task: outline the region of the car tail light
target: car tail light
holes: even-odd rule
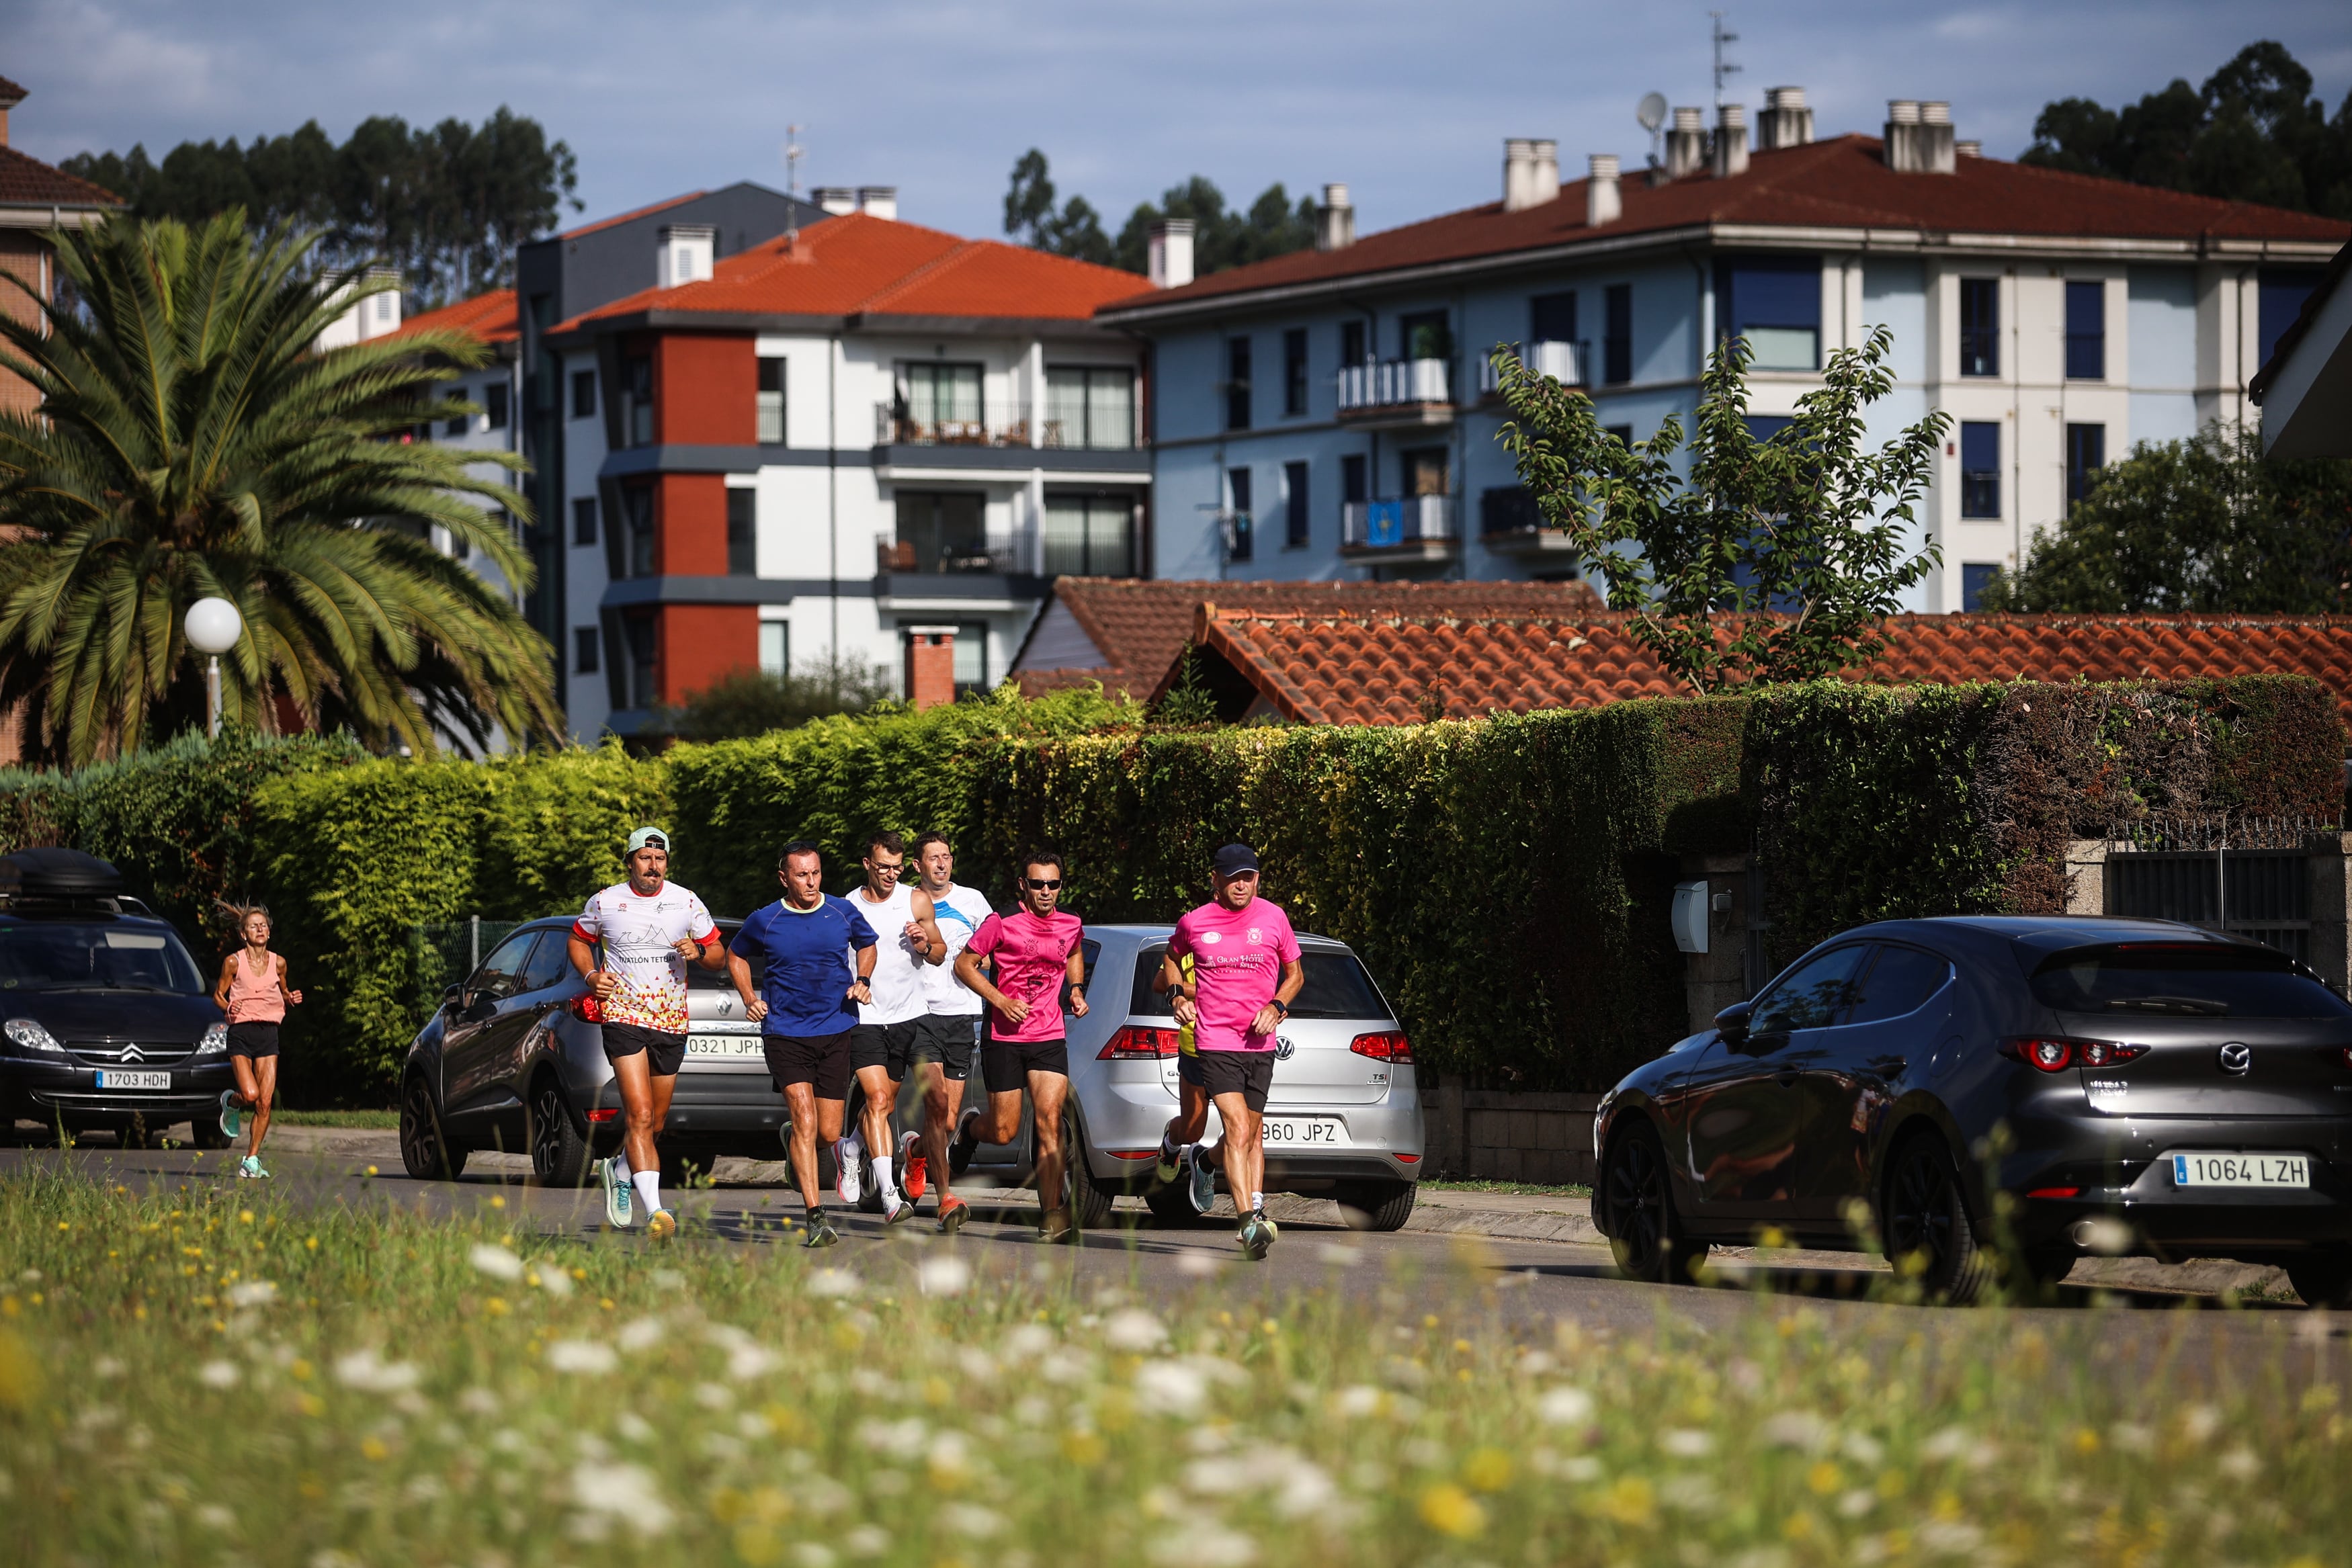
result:
[[[2056,1037],[2019,1037],[2002,1042],[2000,1052],[2050,1074],[2075,1066],[2104,1068],[2115,1066],[2147,1054],[2150,1047],[2102,1040],[2087,1040]]]
[[[2068,1199],[2077,1197],[2083,1189],[2079,1186],[2067,1186],[2043,1187],[2028,1190],[2025,1196],[2032,1199]]]
[[[586,1119],[592,1124],[606,1124],[616,1120],[619,1115],[619,1109],[615,1107],[591,1108],[586,1113]]]
[[[1181,1035],[1178,1030],[1130,1025],[1118,1030],[1098,1054],[1097,1061],[1164,1059],[1179,1054]]]
[[[1138,1161],[1155,1158],[1160,1152],[1156,1147],[1138,1150],[1105,1150],[1112,1158]]]
[[[2340,1047],[2334,1050],[2339,1064],[2348,1069],[2352,1069],[2352,1047]]]
[[[1378,1032],[1359,1035],[1352,1040],[1349,1049],[1352,1052],[1378,1060],[1407,1064],[1413,1062],[1412,1051],[1408,1037],[1401,1032]]]
[[[600,999],[591,992],[573,998],[566,1005],[576,1019],[588,1023],[601,1024],[604,1020]]]
[[[1418,1154],[1396,1154],[1393,1157],[1401,1163],[1409,1164],[1418,1163],[1423,1156]]]
[[[2150,1048],[2147,1046],[2099,1040],[2079,1042],[2078,1059],[2084,1065],[2099,1068],[2114,1066],[2146,1055]]]

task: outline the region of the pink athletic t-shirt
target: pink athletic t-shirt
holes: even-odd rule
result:
[[[1024,908],[1009,916],[992,913],[977,928],[964,950],[993,959],[993,986],[1009,998],[1030,1002],[1030,1012],[1017,1026],[995,1009],[992,1031],[993,1039],[1009,1043],[1032,1043],[1063,1039],[1066,1031],[1059,997],[1070,955],[1077,950],[1083,935],[1083,920],[1061,910],[1042,920]]]
[[[1260,897],[1237,912],[1213,901],[1189,913],[1178,922],[1168,950],[1172,957],[1192,956],[1198,1019],[1194,1044],[1199,1051],[1262,1051],[1274,1049],[1275,1037],[1249,1032],[1257,1013],[1276,996],[1284,964],[1299,959],[1302,952],[1286,913],[1278,906]]]

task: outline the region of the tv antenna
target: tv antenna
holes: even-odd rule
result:
[[[787,124],[787,138],[780,152],[788,172],[787,246],[797,239],[797,213],[800,198],[800,186],[797,174],[798,164],[805,152],[796,139],[804,127],[798,124]]]
[[[1726,46],[1739,41],[1739,35],[1728,30],[1724,24],[1725,12],[1710,10],[1713,64],[1713,80],[1716,108],[1721,109],[1725,101],[1725,86],[1727,78],[1742,70],[1740,65],[1726,59]]]
[[[1644,95],[1638,104],[1636,113],[1637,121],[1651,137],[1650,164],[1654,167],[1659,163],[1658,137],[1668,112],[1668,101],[1664,95],[1655,90]]]

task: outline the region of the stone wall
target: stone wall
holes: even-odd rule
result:
[[[1591,1133],[1592,1117],[1601,1097],[1598,1093],[1519,1092],[1465,1089],[1458,1078],[1447,1076],[1425,1092],[1426,1160],[1431,1174],[1457,1177],[1551,1184],[1591,1183],[1594,1176]]]

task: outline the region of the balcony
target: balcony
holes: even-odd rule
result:
[[[1530,370],[1557,381],[1565,387],[1589,387],[1590,344],[1582,341],[1547,340],[1523,345],[1512,345]],[[1500,402],[1499,376],[1490,357],[1480,359],[1480,393],[1482,401]]]
[[[958,576],[1033,574],[1037,570],[1034,534],[1024,531],[1008,534],[936,534],[925,528],[905,537],[892,530],[877,534],[877,575]]]
[[[1342,423],[1367,428],[1397,428],[1438,425],[1450,423],[1454,416],[1449,361],[1438,358],[1370,362],[1344,367],[1338,373],[1338,418]]]
[[[1565,531],[1547,525],[1531,495],[1522,486],[1485,489],[1480,497],[1481,544],[1491,552],[1517,557],[1564,555],[1574,560],[1575,549]]]
[[[1370,563],[1401,563],[1444,559],[1459,549],[1454,497],[1447,496],[1425,496],[1408,498],[1344,503],[1342,509],[1341,555],[1348,559]]]
[[[948,416],[928,411],[911,412],[903,404],[877,402],[875,444],[992,448],[1035,448],[1062,451],[1133,451],[1140,445],[1131,401],[1118,406],[1049,399],[1045,418],[1033,428],[1031,405],[1021,404],[953,410]]]

